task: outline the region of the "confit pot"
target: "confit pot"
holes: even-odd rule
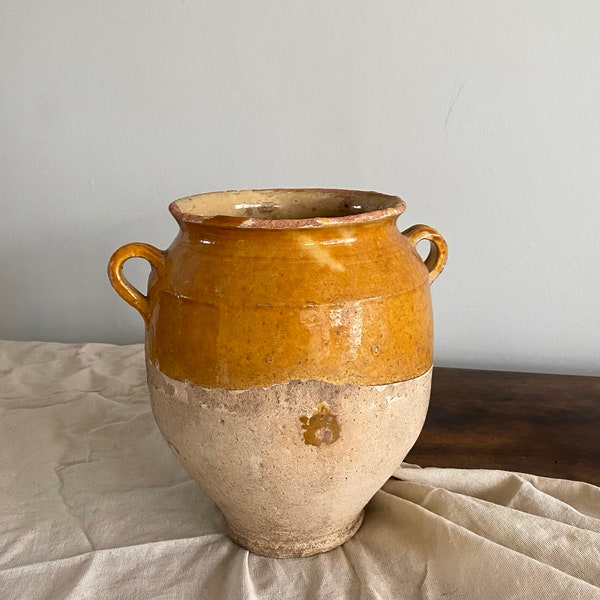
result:
[[[173,202],[169,208],[181,230],[165,252],[143,243],[126,244],[113,254],[108,267],[109,279],[119,295],[140,312],[146,324],[145,343],[148,384],[154,417],[163,436],[179,461],[222,511],[233,540],[253,552],[272,557],[306,556],[331,549],[351,538],[362,523],[364,507],[402,461],[421,431],[429,403],[433,342],[430,285],[443,269],[447,255],[446,242],[432,227],[417,224],[400,233],[395,222],[406,206],[400,198],[372,192],[317,189],[223,191],[192,196]],[[151,266],[146,296],[124,279],[123,263],[134,256],[148,260]],[[420,239],[430,241],[429,256],[423,261],[415,248]]]

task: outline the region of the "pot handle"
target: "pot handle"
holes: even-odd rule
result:
[[[422,240],[428,240],[430,244],[430,250],[428,255],[424,261],[425,265],[429,272],[429,282],[431,285],[442,271],[446,263],[448,254],[448,247],[446,242],[440,233],[432,227],[421,224],[416,224],[401,232],[407,239],[413,248],[416,248],[417,243]]]
[[[131,258],[143,258],[147,260],[153,269],[160,274],[164,266],[165,260],[165,252],[160,250],[149,244],[138,242],[134,242],[125,245],[116,250],[111,257],[108,264],[108,275],[110,282],[115,290],[125,301],[136,309],[141,315],[146,323],[149,321],[148,298],[133,286],[125,277],[123,273],[123,266],[126,261]]]

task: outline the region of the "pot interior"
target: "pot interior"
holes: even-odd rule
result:
[[[350,217],[355,221],[357,215],[368,215],[372,217],[402,213],[405,205],[399,197],[367,191],[316,189],[265,189],[206,193],[183,198],[172,203],[171,208],[172,212],[177,213],[184,219],[208,218],[218,216],[242,218],[256,220],[291,220],[295,221],[321,219],[332,219],[336,221]]]

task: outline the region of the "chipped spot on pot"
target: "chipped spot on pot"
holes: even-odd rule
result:
[[[335,307],[337,308],[330,309],[330,319],[332,327],[339,327],[343,326],[343,309],[339,307]]]
[[[181,456],[180,452],[179,451],[173,443],[169,441],[167,441],[167,443],[170,448],[176,456]]]
[[[363,326],[362,313],[362,309],[360,304],[356,303],[351,315],[349,315],[350,325],[350,355],[351,359],[356,359],[359,350],[362,343]]]
[[[333,444],[339,437],[340,429],[337,417],[326,402],[321,402],[316,405],[310,418],[306,415],[302,415],[300,419],[302,426],[305,444],[317,446]]]

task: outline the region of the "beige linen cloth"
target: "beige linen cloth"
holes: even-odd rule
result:
[[[591,599],[600,597],[600,488],[582,483],[497,471],[401,467],[369,504],[364,524],[352,541],[330,552],[303,559],[275,560],[251,554],[228,540],[219,511],[173,458],[154,424],[147,394],[142,346],[81,345],[49,343],[0,342],[0,599],[150,599],[154,598],[247,599],[354,599],[487,598]]]

